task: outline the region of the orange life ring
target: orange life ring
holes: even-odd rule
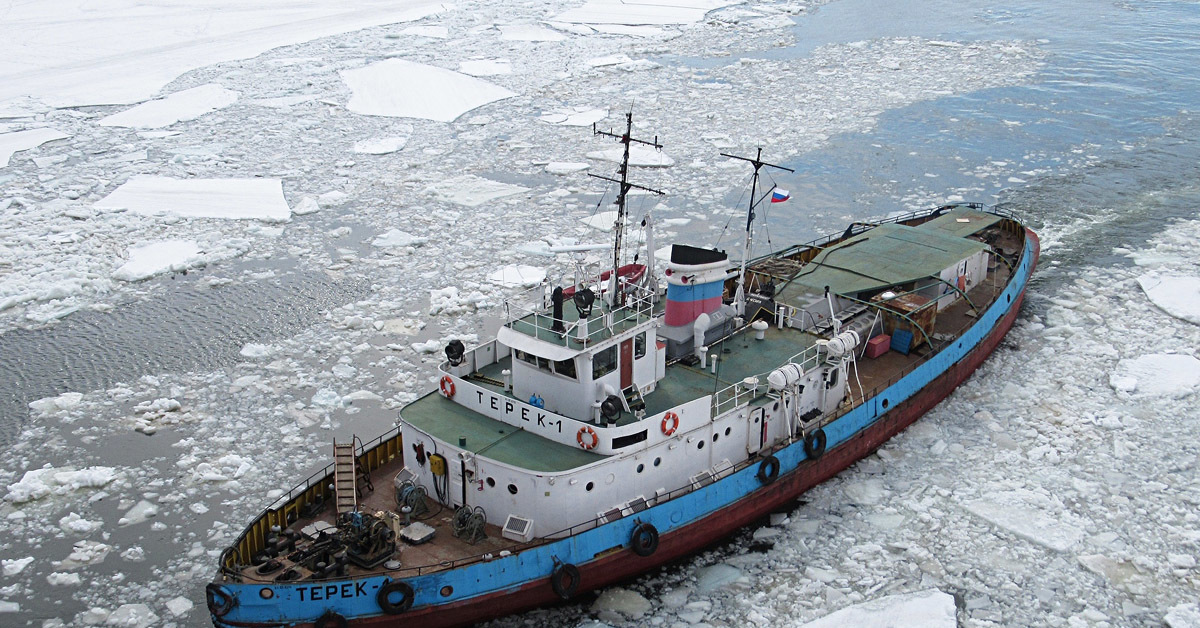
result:
[[[661,430],[665,436],[670,436],[675,433],[679,426],[679,418],[677,414],[673,412],[667,412],[661,423]]]
[[[595,431],[589,426],[584,426],[577,432],[577,441],[580,447],[586,450],[590,450],[596,447],[599,443],[599,439]],[[591,443],[585,442],[585,434],[591,437],[590,442]]]
[[[447,398],[454,398],[456,391],[454,380],[448,375],[444,375],[440,381],[440,392]]]

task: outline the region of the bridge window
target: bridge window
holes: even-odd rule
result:
[[[560,375],[573,379],[577,378],[576,366],[573,358],[570,358],[554,362],[554,372]]]
[[[646,355],[647,337],[648,333],[644,333],[636,336],[634,340],[634,359],[640,359]]]
[[[612,439],[612,449],[618,449],[640,442],[647,440],[647,431],[644,430],[633,434],[617,437]]]
[[[593,363],[593,379],[598,379],[611,372],[617,367],[617,348],[615,345],[609,347],[594,354]]]

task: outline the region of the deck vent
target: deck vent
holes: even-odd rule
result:
[[[649,505],[644,496],[638,496],[628,502],[623,510],[623,514],[627,516],[647,509]]]
[[[621,518],[623,516],[621,507],[615,507],[607,511],[599,513],[599,521],[601,524],[611,522]]]
[[[705,470],[694,475],[690,478],[693,489],[698,489],[713,483],[713,476],[711,472],[707,470]]]
[[[503,537],[514,541],[529,542],[533,537],[533,520],[515,515],[509,515],[504,525],[502,532]]]
[[[728,459],[724,459],[714,467],[713,470],[714,475],[718,478],[722,478],[733,472],[733,463]]]

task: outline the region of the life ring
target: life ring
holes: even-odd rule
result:
[[[594,448],[599,444],[599,440],[598,436],[591,426],[586,426],[586,425],[577,432],[577,441],[580,447],[586,450],[590,450]],[[590,436],[590,443],[585,440],[585,435]]]
[[[331,610],[329,610],[316,620],[314,624],[314,628],[348,628],[348,623],[345,617]]]
[[[804,447],[805,452],[810,459],[817,459],[821,457],[825,451],[827,440],[826,436],[822,429],[818,428],[805,436]]]
[[[382,610],[387,614],[398,614],[408,610],[413,605],[414,592],[413,588],[405,582],[398,580],[390,580],[381,586],[376,596],[377,602]],[[403,598],[398,602],[392,602],[391,595],[399,593]]]
[[[757,474],[757,478],[764,484],[770,484],[777,478],[780,468],[780,461],[773,455],[767,455],[763,460],[759,467]]]
[[[208,608],[212,614],[217,617],[222,617],[228,613],[233,608],[235,601],[232,595],[222,587],[214,583],[209,583],[206,587],[206,601]]]
[[[571,564],[561,563],[553,569],[551,576],[551,582],[554,592],[563,599],[567,600],[574,596],[577,590],[580,578],[580,573],[577,567]]]
[[[449,375],[444,375],[440,380],[440,391],[445,397],[449,399],[454,397],[456,393],[456,389],[454,381]]]
[[[659,543],[659,534],[655,526],[648,522],[642,522],[634,528],[631,540],[631,549],[639,556],[647,557],[653,554],[657,550]]]
[[[666,436],[671,436],[678,429],[680,421],[678,415],[673,412],[667,412],[661,423],[661,431]]]

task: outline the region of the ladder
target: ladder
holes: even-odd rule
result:
[[[357,492],[357,475],[353,439],[348,443],[340,444],[334,441],[334,486],[337,512],[339,516],[344,513],[358,511]]]

